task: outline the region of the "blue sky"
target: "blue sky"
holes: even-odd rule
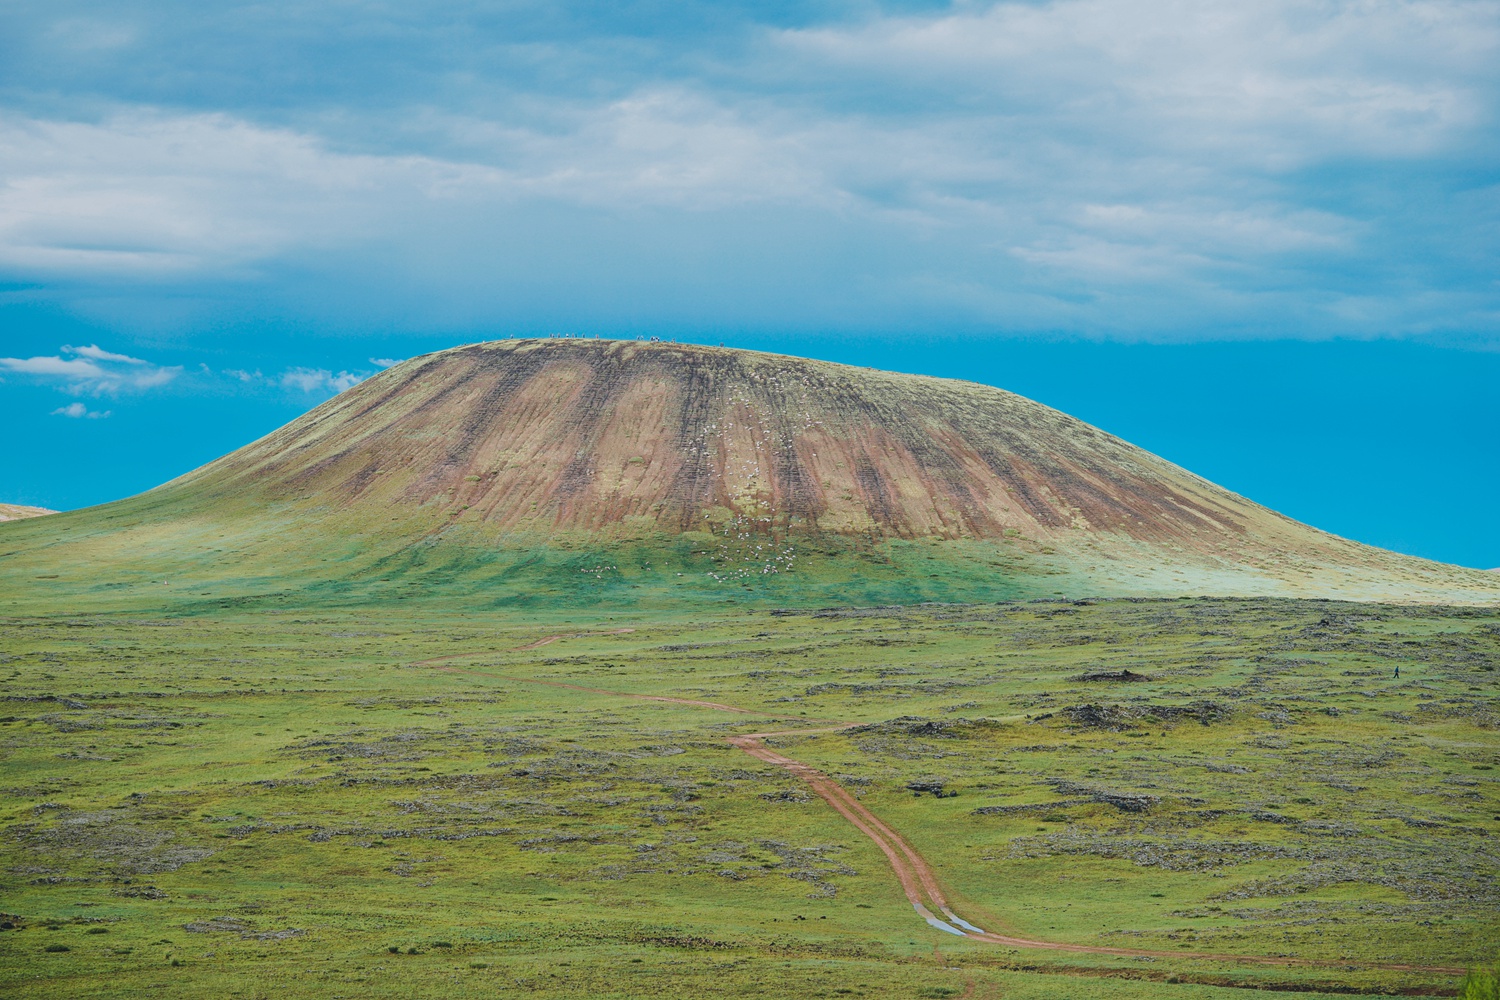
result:
[[[15,447],[0,466],[0,499],[74,507],[140,490],[263,432],[390,359],[479,338],[563,330],[626,336],[646,332],[977,378],[1065,408],[1259,500],[1343,535],[1471,565],[1500,566],[1496,511],[1500,319],[1500,3],[1364,2],[678,3],[52,2],[0,6],[0,409]]]

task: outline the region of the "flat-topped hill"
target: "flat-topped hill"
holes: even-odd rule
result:
[[[291,425],[182,479],[202,491],[283,499],[311,494],[324,503],[373,509],[427,505],[461,519],[510,530],[603,532],[692,531],[726,515],[784,532],[863,534],[900,538],[1002,538],[1008,528],[1036,538],[1062,538],[1080,531],[1215,552],[1246,537],[1279,536],[1317,547],[1327,539],[1060,412],[999,389],[973,383],[883,372],[748,351],[640,342],[549,339],[486,343],[417,358],[374,377]]]
[[[3,529],[0,565],[66,580],[85,564],[95,569],[89,592],[125,604],[145,583],[219,601],[305,593],[336,600],[432,597],[488,602],[696,599],[718,594],[782,601],[975,600],[1034,595],[1290,594],[1409,600],[1500,602],[1500,583],[1490,574],[1412,559],[1346,541],[1281,516],[1063,413],[997,388],[733,349],[632,341],[529,339],[476,344],[411,359],[354,387],[270,435],[138,498]]]

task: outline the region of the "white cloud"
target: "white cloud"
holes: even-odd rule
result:
[[[33,376],[44,381],[61,381],[67,391],[74,394],[113,395],[125,390],[143,390],[161,386],[175,379],[182,371],[181,366],[159,366],[145,360],[103,350],[95,344],[83,347],[64,346],[61,353],[73,356],[37,356],[25,359],[0,357],[0,369]]]
[[[407,359],[379,358],[371,358],[367,360],[372,364],[380,368],[389,368],[401,363]]]
[[[421,157],[380,157],[333,153],[316,137],[287,130],[264,128],[223,115],[174,116],[145,111],[121,115],[102,123],[51,121],[13,116],[0,119],[0,172],[8,181],[0,190],[0,267],[24,275],[147,279],[233,273],[288,251],[349,243],[368,237],[382,202],[393,197],[401,202],[464,186],[472,174],[488,171]]]
[[[128,356],[103,350],[96,345],[89,345],[81,347],[65,346],[61,349],[65,352],[81,357],[106,362],[120,362],[135,365],[148,365],[146,361]]]
[[[289,390],[305,394],[337,394],[357,384],[369,376],[367,372],[334,371],[327,369],[304,366],[293,366],[278,374],[267,375],[260,370],[224,369],[219,374],[248,388]]]
[[[57,356],[38,356],[26,359],[12,358],[0,358],[0,365],[15,372],[45,376],[60,376],[87,379],[100,379],[105,377],[104,370],[92,361],[80,359],[67,359]]]
[[[27,279],[126,283],[277,282],[285,273],[330,275],[312,295],[408,303],[490,319],[514,308],[516,288],[564,307],[593,295],[612,316],[671,314],[689,286],[742,323],[741,288],[764,276],[757,304],[777,301],[782,324],[849,312],[848,303],[866,301],[869,316],[967,313],[989,327],[1149,328],[1168,312],[1199,310],[1183,329],[1258,315],[1381,331],[1453,320],[1455,295],[1494,326],[1493,293],[1408,250],[1402,227],[1461,233],[1465,238],[1430,242],[1467,274],[1496,256],[1496,238],[1452,193],[1495,200],[1470,181],[1494,163],[1500,74],[1500,20],[1494,0],[1336,0],[1311,6],[1286,0],[1247,5],[1215,0],[1044,0],[1036,3],[958,4],[935,14],[868,17],[856,23],[764,32],[739,54],[697,58],[695,74],[631,70],[637,85],[596,101],[546,92],[409,109],[363,122],[353,106],[328,119],[353,144],[426,150],[425,154],[353,152],[316,133],[320,120],[277,128],[225,114],[178,114],[138,107],[92,122],[0,116],[0,273]],[[1327,306],[1330,279],[1353,267],[1372,309]],[[1412,180],[1435,179],[1420,210],[1406,206]],[[1104,284],[1136,303],[1089,304]],[[280,384],[300,388],[311,376],[284,374]],[[115,38],[84,24],[77,37]]]
[[[781,32],[776,39],[817,72],[845,75],[845,89],[881,84],[910,101],[943,95],[955,106],[987,112],[1014,127],[1040,123],[1057,139],[1120,142],[1120,152],[1224,152],[1243,162],[1283,165],[1351,153],[1404,157],[1422,154],[1484,122],[1494,82],[1500,23],[1493,0],[1348,0],[1312,6],[1293,0],[1248,4],[1192,0],[1055,0],[960,7],[936,16],[881,17],[855,27],[827,27]]]
[[[59,415],[71,418],[78,418],[99,419],[106,418],[112,415],[112,411],[90,411],[84,402],[75,401],[75,402],[51,411],[51,415]]]
[[[770,126],[704,95],[677,88],[654,87],[595,108],[556,101],[547,106],[543,124],[524,128],[471,118],[437,115],[434,126],[475,154],[468,161],[416,155],[364,155],[336,151],[315,134],[259,126],[227,115],[174,115],[142,109],[90,124],[0,115],[0,256],[0,268],[27,276],[164,280],[253,275],[257,265],[287,254],[356,246],[414,225],[442,227],[472,213],[536,199],[615,209],[662,205],[691,209],[762,200],[802,200],[823,184],[816,155],[808,155],[798,122]]]
[[[280,380],[282,387],[294,388],[306,393],[327,392],[335,394],[342,392],[362,381],[366,375],[342,371],[335,373],[326,369],[315,369],[303,367],[294,367],[283,373]]]
[[[77,17],[59,20],[52,25],[49,35],[60,47],[80,53],[94,53],[122,48],[132,44],[139,34],[132,25],[89,17]]]

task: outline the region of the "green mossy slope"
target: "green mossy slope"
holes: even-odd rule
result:
[[[765,997],[1229,997],[1232,986],[1363,995],[1443,995],[1459,976],[1385,965],[1460,967],[1490,958],[1500,944],[1498,612],[1278,600],[1191,600],[666,615],[446,614],[419,609],[0,619],[4,800],[0,822],[0,993],[9,996],[325,997],[346,996]],[[940,934],[917,919],[877,848],[787,772],[734,750],[724,737],[830,718],[862,723],[857,729],[773,738],[776,750],[828,773],[930,860],[959,909],[989,928],[1048,940],[1164,952],[1151,959],[997,947]],[[748,717],[579,689],[715,700],[764,713]],[[1268,954],[1315,964],[1265,965],[1247,959]]]

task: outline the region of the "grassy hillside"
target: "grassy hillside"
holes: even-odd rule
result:
[[[992,601],[1044,597],[1223,595],[1345,596],[1354,599],[1495,604],[1500,598],[1500,576],[1413,560],[1372,558],[1372,566],[1311,569],[1293,557],[1267,556],[1253,566],[1208,566],[1154,560],[1146,547],[1084,559],[1019,533],[993,540],[881,539],[834,535],[785,537],[696,532],[612,540],[561,531],[550,537],[492,533],[462,524],[427,534],[414,516],[393,517],[377,527],[343,513],[215,503],[200,513],[170,499],[170,516],[155,517],[164,500],[155,493],[90,510],[53,515],[45,521],[0,525],[0,613],[43,614],[56,610],[195,613],[207,609],[398,607],[411,600],[438,609],[473,611],[618,608],[635,611]]]
[[[632,343],[529,341],[476,345],[405,362],[225,458],[148,493],[99,507],[0,524],[0,994],[33,997],[468,997],[1228,997],[1238,992],[1441,995],[1500,946],[1500,689],[1500,577],[1365,548],[1293,522],[1066,416],[996,389],[743,352]]]
[[[999,600],[1040,596],[1281,595],[1500,604],[1500,577],[1357,545],[1294,522],[1061,413],[990,386],[880,372],[753,352],[634,342],[531,340],[474,345],[413,359],[354,388],[265,438],[142,496],[86,510],[0,525],[0,611],[41,614],[56,608],[150,611],[154,608],[340,606],[420,600],[450,609],[773,606]]]
[[[150,996],[749,996],[1204,997],[1237,995],[1231,987],[1439,995],[1500,946],[1500,789],[1495,726],[1500,723],[1500,611],[1274,600],[1014,603],[818,612],[456,614],[412,604],[372,610],[8,617],[0,634],[8,702],[0,727],[6,805],[0,817],[0,992],[31,997]],[[914,915],[879,850],[789,772],[735,750],[725,737],[767,729],[793,731],[766,744],[831,776],[924,854],[961,910],[989,931],[1147,954],[1092,954],[994,946],[933,930]],[[622,697],[631,693],[723,703],[760,715]]]

